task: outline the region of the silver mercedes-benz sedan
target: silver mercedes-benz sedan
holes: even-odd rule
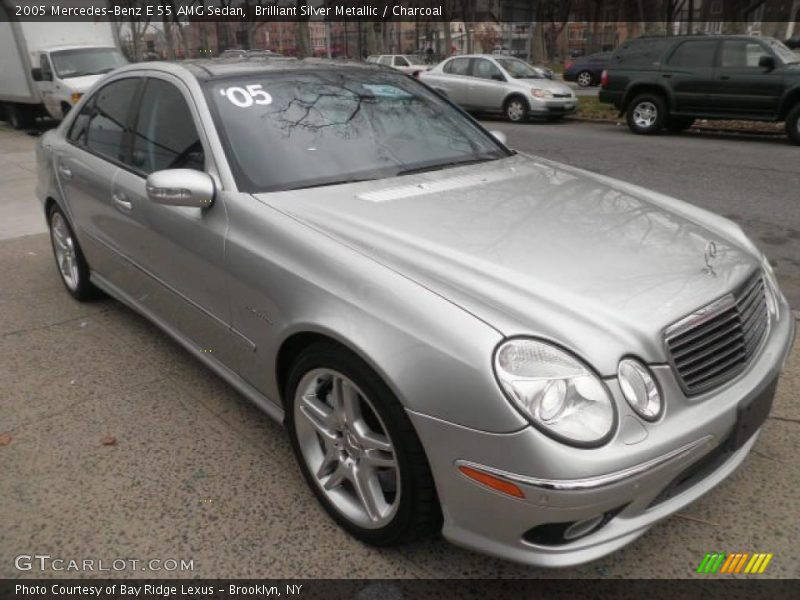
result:
[[[514,57],[489,55],[464,55],[447,59],[430,70],[419,74],[421,80],[466,110],[504,114],[511,122],[524,122],[529,116],[542,117],[555,122],[576,110],[577,98],[567,85],[554,81],[544,75],[541,69]]]
[[[757,440],[794,335],[794,319],[765,257],[733,222],[659,193],[512,150],[458,108],[420,82],[384,67],[317,60],[266,59],[134,64],[116,71],[88,92],[61,125],[43,136],[38,146],[38,194],[50,228],[58,272],[71,296],[85,301],[102,290],[143,314],[287,428],[301,470],[322,505],[339,524],[362,541],[380,546],[440,533],[453,543],[536,566],[571,565],[606,555],[707,492],[739,467]]]

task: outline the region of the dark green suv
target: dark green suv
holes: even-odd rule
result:
[[[696,118],[713,119],[739,119],[777,122],[785,120],[787,133],[794,144],[800,144],[800,56],[775,39],[749,36],[712,36],[695,35],[687,36],[638,38],[622,45],[615,51],[601,82],[600,101],[612,104],[625,114],[630,130],[640,134],[653,134],[665,129],[678,131],[690,128]]]

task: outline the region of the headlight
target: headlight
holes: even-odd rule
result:
[[[536,88],[532,88],[531,92],[534,97],[539,98],[553,98],[553,91]]]
[[[762,267],[765,279],[765,292],[768,309],[772,318],[776,320],[779,316],[779,299],[781,296],[780,290],[774,270],[766,256],[762,254]]]
[[[618,378],[622,392],[632,409],[642,418],[649,421],[654,421],[660,416],[662,405],[661,397],[654,378],[647,367],[638,361],[628,358],[621,361],[618,368]]]
[[[512,339],[503,343],[496,352],[494,364],[496,375],[505,393],[518,409],[535,425],[555,438],[578,445],[597,445],[605,440],[614,427],[615,419],[614,405],[604,384],[587,367],[567,353],[547,343],[529,339]]]

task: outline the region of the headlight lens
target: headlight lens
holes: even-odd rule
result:
[[[622,393],[634,411],[645,420],[652,421],[657,419],[661,413],[662,403],[660,394],[654,378],[647,367],[635,359],[623,359],[620,363],[618,369],[618,377]]]
[[[536,88],[532,88],[532,95],[537,98],[553,98],[553,91]]]
[[[614,427],[615,415],[614,406],[605,386],[592,372],[569,354],[547,343],[529,339],[514,339],[504,342],[498,349],[495,356],[495,371],[504,391],[517,408],[537,426],[561,440],[582,445],[594,445],[604,441]]]
[[[779,306],[780,290],[774,270],[766,256],[762,254],[762,266],[765,278],[766,297],[768,309],[772,318],[777,319],[779,315]]]

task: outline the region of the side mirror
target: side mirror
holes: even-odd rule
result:
[[[36,67],[38,68],[32,68],[31,71],[31,75],[33,80],[37,82],[42,81],[42,75],[41,68]]]
[[[758,67],[767,69],[771,70],[775,68],[775,61],[774,57],[767,55],[762,55],[759,59]]]
[[[497,130],[493,130],[489,132],[491,133],[490,134],[503,145],[507,145],[507,136],[502,132]]]
[[[169,169],[152,173],[147,177],[146,186],[148,197],[154,203],[163,205],[208,208],[213,202],[215,194],[215,185],[211,176],[206,173],[191,169]]]

